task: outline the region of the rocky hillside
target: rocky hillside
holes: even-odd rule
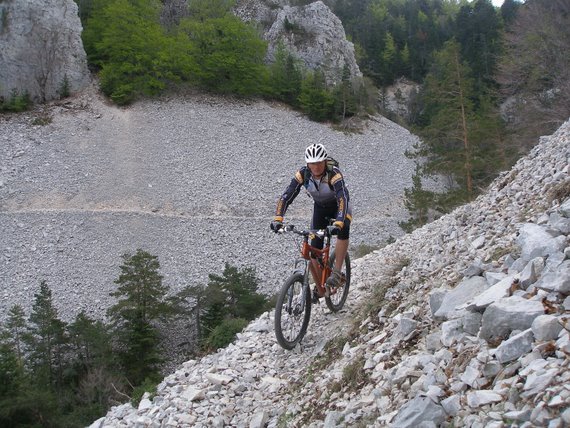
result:
[[[29,309],[41,280],[47,280],[62,318],[69,321],[81,310],[99,319],[113,303],[109,294],[114,289],[122,254],[141,248],[159,257],[165,284],[175,291],[190,284],[206,284],[209,273],[221,274],[225,263],[256,267],[263,292],[273,295],[289,271],[294,253],[293,243],[277,239],[269,230],[277,199],[302,163],[304,147],[313,142],[323,142],[340,162],[354,201],[353,244],[379,245],[402,232],[397,223],[408,215],[402,204],[403,188],[410,187],[414,164],[403,155],[417,140],[411,133],[378,115],[359,134],[348,134],[311,121],[281,105],[192,94],[139,103],[127,108],[112,107],[92,90],[74,98],[19,115],[0,116],[0,291],[0,320],[16,302]],[[288,219],[304,225],[310,220],[311,201],[302,193],[288,212]]]
[[[159,385],[155,397],[143,399],[136,410],[129,403],[114,408],[91,427],[175,426],[179,427],[374,426],[564,427],[570,425],[570,173],[570,122],[565,123],[553,136],[543,138],[532,152],[494,182],[485,195],[434,222],[355,262],[352,288],[346,308],[341,314],[330,314],[323,303],[315,307],[306,337],[299,348],[287,353],[278,346],[273,335],[273,314],[268,312],[252,323],[231,346],[200,360],[187,361]]]

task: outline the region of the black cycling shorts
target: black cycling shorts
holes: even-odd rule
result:
[[[311,224],[311,229],[324,229],[331,224],[328,222],[332,219],[336,219],[338,208],[336,205],[328,207],[324,207],[316,204],[314,206],[313,216]],[[338,239],[345,240],[349,239],[350,226],[351,220],[347,217],[344,222],[344,226],[340,231],[338,235]],[[323,240],[319,238],[316,238],[311,241],[311,245],[319,248],[323,248]]]

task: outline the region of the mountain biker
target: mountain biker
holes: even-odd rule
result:
[[[271,223],[271,229],[277,232],[283,227],[284,214],[303,186],[314,202],[314,206],[311,229],[324,229],[328,227],[331,235],[337,235],[335,266],[325,285],[328,296],[331,288],[339,287],[342,279],[341,268],[348,250],[350,226],[352,218],[351,205],[349,199],[349,193],[346,187],[343,176],[338,166],[327,166],[328,155],[324,144],[310,144],[305,151],[305,159],[306,165],[299,169],[278,201],[275,217]],[[316,282],[320,282],[318,264],[316,260],[312,258],[310,266],[311,272]],[[323,248],[323,239],[315,237],[310,244],[318,248]],[[331,227],[328,222],[329,218],[335,220]]]

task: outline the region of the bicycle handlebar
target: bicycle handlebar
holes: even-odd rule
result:
[[[328,229],[317,229],[301,230],[297,229],[294,225],[290,224],[286,225],[277,232],[281,234],[288,232],[291,232],[299,235],[307,237],[311,235],[315,235],[319,238],[323,238],[329,234]]]

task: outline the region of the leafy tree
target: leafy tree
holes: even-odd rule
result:
[[[424,97],[426,101],[426,111],[429,115],[430,123],[420,132],[426,144],[421,152],[429,160],[422,167],[423,171],[429,173],[449,173],[465,192],[465,199],[470,200],[473,195],[473,143],[470,132],[470,124],[473,119],[474,108],[473,104],[474,88],[469,68],[461,59],[459,46],[455,41],[447,42],[443,50],[437,53],[432,71],[426,78]]]
[[[235,0],[189,0],[188,3],[189,15],[195,20],[203,22],[210,19],[222,18],[230,14],[232,8],[235,4]]]
[[[203,20],[186,19],[181,22],[180,29],[186,35],[195,48],[193,56],[198,68],[197,77],[201,85],[207,89],[225,93],[234,93],[242,95],[262,94],[267,79],[264,59],[267,45],[260,38],[256,30],[236,17],[228,14],[222,17]]]
[[[106,325],[100,321],[96,321],[89,318],[84,312],[80,312],[76,317],[75,321],[68,326],[69,337],[72,348],[76,355],[76,359],[81,366],[83,372],[95,367],[109,367],[114,365],[114,361],[111,336]]]
[[[19,324],[15,330],[9,327],[2,330],[0,337],[0,425],[5,426],[17,426],[16,421],[20,419],[20,411],[14,404],[14,399],[22,395],[28,385],[26,381],[26,376],[22,362],[21,350],[19,348],[18,340],[13,334],[21,335]],[[12,308],[11,312],[17,311],[22,307],[16,306]]]
[[[208,312],[208,306],[212,305],[213,297],[207,288],[201,285],[194,285],[183,288],[174,298],[174,304],[181,308],[177,311],[182,314],[189,314],[190,323],[196,330],[196,335],[200,340],[202,337],[202,326],[204,323],[203,317]]]
[[[158,375],[158,365],[161,361],[159,349],[159,336],[158,329],[152,324],[159,320],[167,319],[175,314],[175,308],[167,298],[168,287],[162,284],[163,277],[159,273],[160,264],[157,257],[139,248],[134,255],[126,254],[122,255],[123,263],[120,267],[121,273],[115,283],[119,285],[117,291],[110,293],[119,301],[108,310],[108,314],[113,322],[121,348],[120,354],[128,378],[135,384],[141,383],[148,377],[152,378]]]
[[[91,14],[92,13],[94,0],[75,0],[75,2],[78,6],[78,13],[81,20],[82,25],[85,27],[85,25]]]
[[[387,32],[385,41],[385,45],[382,54],[382,62],[383,77],[382,81],[388,82],[392,82],[394,78],[394,71],[396,65],[397,53],[397,48],[393,37],[391,33]]]
[[[500,12],[503,20],[506,26],[508,27],[512,24],[515,19],[517,15],[518,10],[521,4],[515,0],[504,0],[500,8]]]
[[[31,107],[32,103],[31,99],[28,92],[19,93],[19,90],[13,89],[9,98],[10,99],[5,100],[0,96],[0,112],[6,111],[15,112],[19,112],[27,110]]]
[[[0,395],[0,425],[7,428],[26,427],[37,427],[56,428],[60,426],[58,407],[56,397],[51,391],[31,382],[24,374],[16,372],[21,369],[14,367],[15,360],[14,355],[0,347],[0,375],[5,388]]]
[[[131,322],[136,319],[140,320],[146,323],[172,315],[172,306],[165,300],[169,288],[162,283],[163,276],[159,273],[160,265],[158,258],[139,248],[133,255],[127,253],[122,256],[123,263],[120,267],[121,272],[118,278],[114,282],[119,285],[117,291],[111,293],[111,296],[118,298],[118,302],[109,309],[108,313],[113,321],[117,324]]]
[[[402,75],[404,76],[409,75],[410,67],[410,51],[407,43],[405,43],[404,47],[400,54],[400,73],[398,73],[398,75]]]
[[[72,386],[75,391],[76,407],[81,414],[81,420],[92,420],[102,414],[112,403],[120,400],[119,393],[124,387],[119,365],[112,346],[113,342],[111,334],[107,326],[100,321],[93,320],[83,313],[78,314],[74,322],[68,326],[68,330],[73,358],[72,362],[74,369],[75,378]]]
[[[164,89],[169,82],[175,82],[183,78],[190,78],[195,67],[191,56],[186,54],[191,48],[185,39],[177,37],[168,37],[159,22],[160,4],[154,0],[97,0],[103,3],[102,7],[94,11],[84,31],[83,39],[90,62],[100,67],[101,88],[105,94],[118,104],[126,104],[134,100],[139,94],[154,95]]]
[[[247,320],[253,319],[264,310],[265,297],[257,292],[259,282],[254,268],[244,268],[240,270],[236,267],[226,263],[222,275],[210,274],[208,286],[222,291],[225,297],[225,308],[230,316],[236,318],[243,318]]]

